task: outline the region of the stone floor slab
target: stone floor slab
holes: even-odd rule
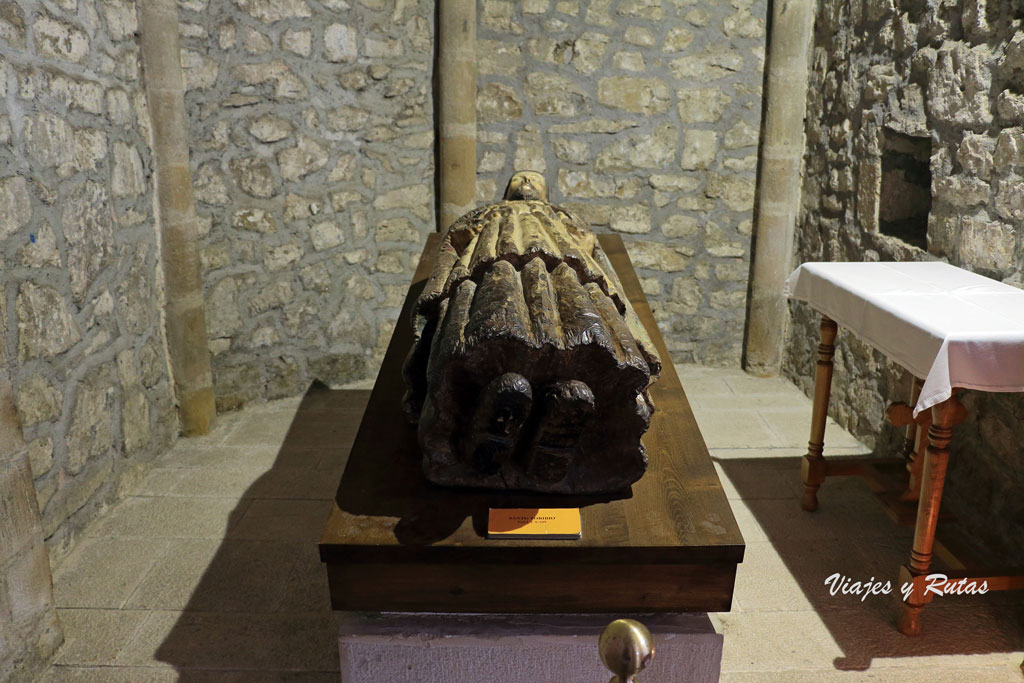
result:
[[[118,609],[58,609],[58,615],[65,631],[65,641],[56,655],[54,662],[61,665],[109,665],[114,663],[123,646],[135,633],[149,615],[147,611]]]
[[[803,394],[793,384],[780,377],[758,377],[747,373],[737,368],[726,368],[717,373],[737,396],[746,396],[767,395],[784,399],[794,399]]]
[[[765,531],[757,517],[748,505],[747,501],[740,499],[729,500],[734,516],[739,527],[745,543],[766,542],[769,540]],[[742,563],[738,570],[742,572]]]
[[[794,611],[806,611],[814,608],[803,587],[790,572],[789,567],[779,556],[770,542],[747,542],[742,568],[737,574],[734,592],[734,606],[745,612]]]
[[[55,573],[53,578],[55,603],[59,607],[90,608],[121,608],[168,544],[167,540],[107,538],[83,538]]]
[[[217,415],[212,428],[210,432],[202,436],[190,437],[187,441],[192,444],[200,446],[212,446],[221,443],[238,425],[241,420],[247,415],[246,411],[234,411],[236,412],[222,413]]]
[[[254,499],[238,523],[229,533],[229,537],[239,539],[282,541],[305,541],[314,544],[318,541],[330,508],[330,502],[325,500],[296,500]]]
[[[207,612],[277,612],[287,598],[288,579],[301,553],[310,551],[304,544],[225,539],[220,541],[212,555],[208,555],[209,548],[195,547],[190,555],[184,547],[180,556],[171,555],[177,548],[171,548],[128,602],[157,609],[178,609]],[[195,576],[199,562],[208,557],[200,575]],[[181,577],[192,579],[187,584]],[[192,588],[186,596],[185,587]]]
[[[790,670],[833,670],[832,661],[844,654],[814,611],[800,611],[742,612],[716,615],[720,631],[724,637],[722,674],[740,671],[763,671],[780,672]]]
[[[165,551],[158,555],[152,569],[143,577],[135,590],[127,600],[125,606],[132,609],[144,609],[181,610],[186,608],[193,594],[197,589],[222,544],[223,539],[168,539]]]
[[[234,446],[257,446],[263,448],[270,448],[279,449],[289,435],[290,428],[296,420],[295,413],[285,411],[267,412],[263,411],[246,415],[235,429],[225,438],[224,443]]]
[[[123,647],[115,660],[116,664],[136,666],[160,663],[180,669],[214,669],[272,671],[337,671],[336,630],[334,619],[329,612],[306,614],[274,614],[152,611],[130,640]]]
[[[897,632],[894,627],[900,599],[895,595],[862,608],[822,613],[825,626],[832,633],[844,654],[833,662],[836,669],[860,669],[891,670],[893,678],[922,665],[962,670],[967,677],[975,668],[1001,667],[1015,660],[1019,665],[1022,631],[1018,612],[998,605],[986,605],[982,599],[969,605],[949,606],[935,598],[922,615],[922,633],[910,639]]]
[[[91,667],[65,666],[52,666],[36,683],[173,683],[181,680],[177,672],[164,668],[142,667],[119,667],[107,665]]]
[[[887,537],[899,532],[873,499],[867,498],[863,505],[852,505],[840,499],[832,498],[827,505],[823,501],[817,512],[809,513],[804,511],[797,500],[759,499],[743,499],[771,541],[835,539],[841,542],[849,542],[857,538]]]
[[[351,413],[347,415],[290,414],[283,412],[255,414],[246,420],[228,436],[224,443],[234,446],[252,446],[262,448],[315,449],[331,447],[350,448],[362,413]]]
[[[279,461],[280,449],[272,446],[237,446],[220,444],[214,445],[182,445],[180,440],[173,449],[159,459],[160,466],[170,468],[207,467],[243,468],[267,471]]]
[[[779,438],[757,412],[740,409],[716,410],[705,411],[695,408],[694,415],[705,441],[709,449],[726,448],[768,448],[786,445],[778,443]]]
[[[274,469],[226,467],[185,468],[181,477],[168,494],[172,496],[195,497],[237,498],[252,497],[248,495],[254,484]]]
[[[965,677],[963,671],[949,668],[928,666],[895,674],[889,671],[868,669],[864,671],[847,671],[829,670],[771,672],[765,671],[724,673],[720,679],[721,683],[849,683],[857,681],[864,681],[902,683],[931,683],[961,681],[972,683],[1005,683],[1009,681],[1020,680],[1020,669],[1015,667],[983,667],[972,668],[969,677]]]
[[[718,370],[692,365],[676,364],[675,368],[679,376],[685,392],[688,397],[695,396],[733,396],[734,393]]]
[[[138,484],[129,490],[129,495],[140,496],[160,496],[169,494],[187,471],[178,467],[155,467],[146,473]]]
[[[772,408],[758,408],[757,413],[768,425],[776,437],[775,446],[802,448],[806,449],[810,434],[811,412],[810,408],[781,408],[778,404]],[[850,434],[843,429],[830,417],[826,422],[825,444],[832,447],[845,448],[863,448],[869,450]]]
[[[259,478],[245,493],[246,497],[270,499],[287,499],[332,500],[336,494],[344,469],[344,464],[328,466],[324,463],[318,463],[317,469],[313,470],[302,468],[274,468]]]
[[[688,399],[693,407],[704,410],[743,409],[774,409],[782,405],[800,410],[806,410],[808,430],[811,407],[811,400],[801,394],[775,392],[773,393],[761,393],[741,397],[735,394],[705,394],[701,393],[687,394]]]
[[[147,497],[132,496],[124,500],[87,530],[86,535],[96,537],[148,538],[222,538],[231,526],[241,519],[248,502],[233,498]]]
[[[743,611],[773,611],[854,609],[870,600],[872,605],[884,601],[888,609],[889,599],[875,595],[862,596],[842,592],[842,577],[849,577],[851,581],[884,583],[890,581],[890,590],[896,592],[895,580],[899,564],[893,564],[884,572],[872,571],[867,559],[848,543],[836,543],[829,539],[795,541],[777,540],[767,543],[748,543],[742,571],[738,572],[736,588],[737,602]],[[839,574],[837,594],[832,595],[828,578]]]
[[[730,500],[751,499],[782,499],[789,500],[798,498],[802,494],[803,486],[798,474],[799,468],[794,469],[791,461],[765,458],[744,462],[742,466],[733,466],[727,463],[720,462],[712,455],[723,489]]]
[[[711,455],[717,459],[743,459],[756,458],[784,460],[789,458],[792,469],[799,473],[801,465],[800,461],[807,452],[807,445],[797,447],[771,447],[709,448]],[[861,443],[856,446],[839,448],[835,446],[826,445],[824,452],[825,458],[862,457],[870,454],[871,450]]]

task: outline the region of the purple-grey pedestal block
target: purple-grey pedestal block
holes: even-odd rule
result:
[[[372,613],[342,613],[339,634],[341,680],[345,683],[422,683],[426,681],[444,681],[448,683],[520,683],[524,681],[557,681],[561,683],[601,683],[612,675],[603,667],[598,654],[598,639],[605,626],[616,618],[629,617],[644,623],[655,637],[655,653],[652,664],[643,672],[643,680],[712,683],[719,680],[723,637],[714,630],[707,614],[589,615],[515,615]]]

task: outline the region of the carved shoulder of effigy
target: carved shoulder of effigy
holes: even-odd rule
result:
[[[647,430],[653,408],[648,391],[662,365],[647,333],[631,307],[608,260],[589,228],[570,212],[546,202],[539,174],[516,174],[504,201],[468,213],[451,226],[442,238],[433,269],[413,311],[415,341],[403,370],[408,390],[404,406],[418,426],[426,476],[436,483],[571,493],[594,493],[622,489],[643,475],[647,458],[640,436]],[[518,192],[513,186],[523,175],[540,187]]]

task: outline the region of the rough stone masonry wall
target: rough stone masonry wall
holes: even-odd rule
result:
[[[1024,6],[1019,0],[968,0],[964,2],[895,2],[885,0],[857,3],[828,0],[819,4],[808,95],[806,171],[798,230],[797,261],[923,260],[936,258],[1021,287],[1024,262]],[[1024,550],[1017,541],[1024,529],[1024,447],[1019,436],[1024,425],[1024,401],[1020,396],[968,392],[964,401],[971,416],[956,432],[944,501],[976,536],[1011,558],[1024,559]],[[840,331],[831,407],[839,422],[880,450],[895,448],[903,432],[882,424],[884,406],[891,400],[906,400],[909,379],[904,371],[853,337]],[[927,252],[878,231],[887,193],[907,190],[884,179],[882,158],[886,139],[900,139],[898,134],[930,140],[931,206],[927,224]],[[786,372],[810,393],[818,319],[805,305],[794,305]]]
[[[513,170],[534,169],[547,175],[551,200],[575,210],[598,230],[621,232],[675,362],[730,364],[740,360],[746,305],[755,174],[760,123],[766,4],[763,0],[526,0],[481,0],[478,5],[478,202],[496,201]]]
[[[426,234],[434,229],[432,73],[433,3],[380,0],[179,0],[196,207],[202,223],[201,254],[215,388],[219,410],[236,408],[251,400],[296,395],[317,379],[334,385],[373,374],[388,342]]]
[[[139,471],[141,463],[168,446],[178,432],[160,314],[162,299],[150,177],[149,118],[141,85],[134,2],[130,0],[63,0],[56,2],[5,0],[0,3],[0,343],[0,359],[9,369],[18,413],[29,452],[44,532],[51,555],[59,557],[79,529]]]

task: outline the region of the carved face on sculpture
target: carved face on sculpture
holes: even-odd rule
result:
[[[541,173],[534,171],[519,171],[512,176],[506,188],[504,198],[506,200],[530,200],[547,201],[546,181]]]

